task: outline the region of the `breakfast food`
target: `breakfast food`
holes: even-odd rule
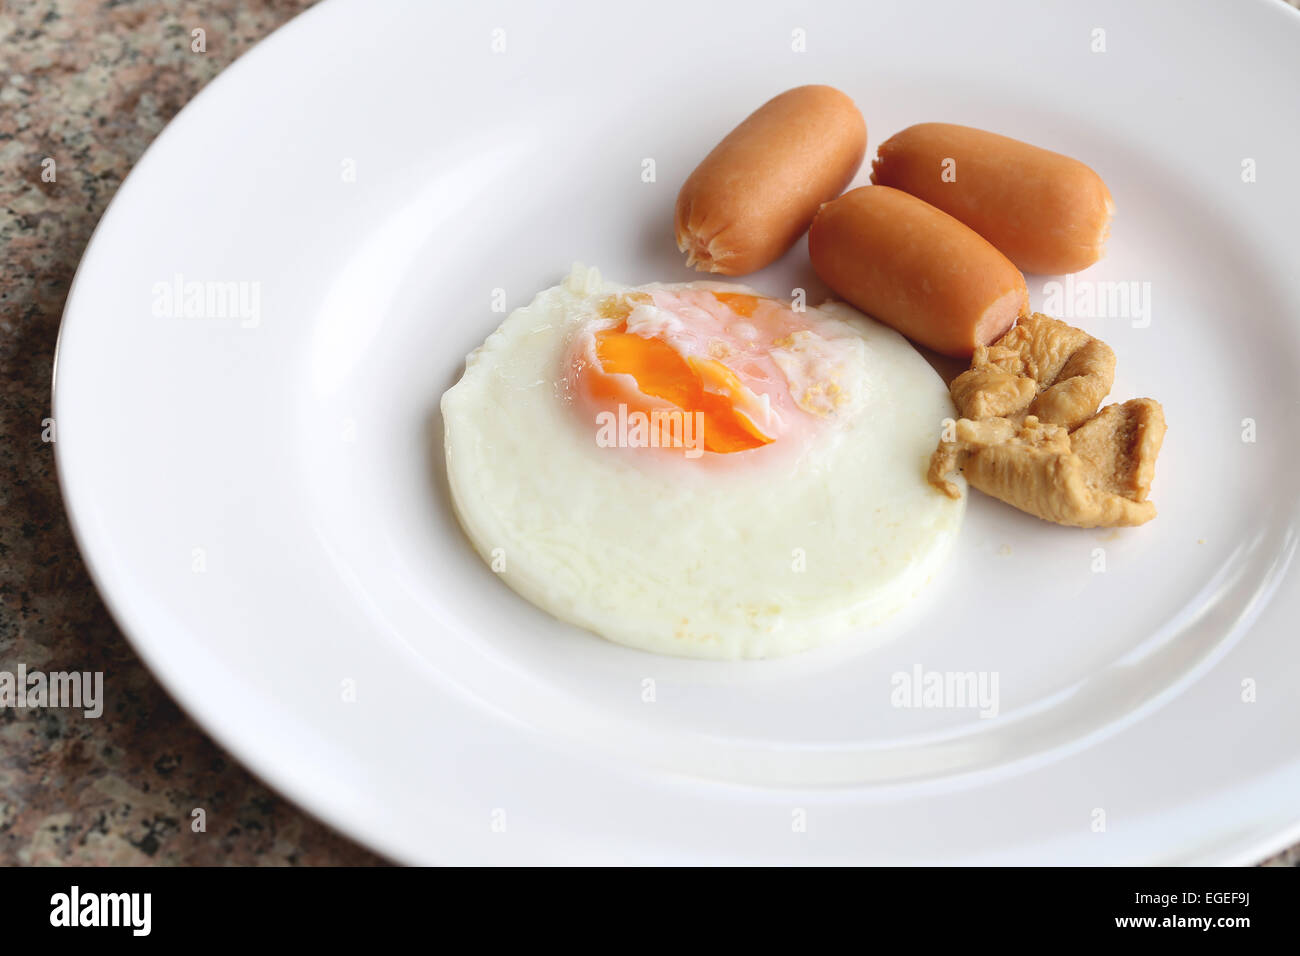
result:
[[[900,335],[838,302],[802,312],[741,286],[710,282],[630,288],[603,282],[596,271],[576,267],[568,279],[514,312],[469,358],[463,378],[442,397],[448,476],[456,512],[473,545],[513,589],[544,610],[619,643],[667,654],[726,659],[772,657],[812,648],[854,628],[877,623],[907,603],[944,561],[961,523],[965,498],[945,496],[926,483],[926,467],[939,423],[954,412],[942,380]]]
[[[970,485],[1025,512],[1059,524],[1085,528],[1141,525],[1155,517],[1155,506],[1147,497],[1166,426],[1160,404],[1144,398],[1108,406],[1073,432],[1028,415],[1020,425],[1005,418],[957,421],[955,440],[942,442],[931,463],[930,481],[950,495],[962,493],[950,476],[959,469]]]
[[[1113,384],[1116,361],[1113,350],[1103,342],[1070,325],[1037,312],[1002,337],[995,346],[977,346],[970,368],[951,383],[951,392],[960,416],[972,419],[1003,417],[1019,421],[1030,413],[1043,422],[1074,428],[1094,414]]]
[[[977,347],[996,340],[1030,309],[1024,276],[1000,252],[966,225],[914,196],[886,186],[867,186],[853,190],[824,205],[817,214],[809,234],[809,248],[814,271],[840,296],[866,313],[900,331],[910,339],[944,354],[967,359]]]
[[[871,182],[905,191],[943,210],[972,228],[1026,272],[1049,274],[1074,273],[1101,259],[1115,206],[1102,178],[1081,161],[1013,139],[975,128],[945,123],[924,123],[904,129],[881,144],[871,172]]]
[[[820,204],[838,195],[851,181],[862,163],[866,146],[866,123],[850,97],[830,86],[812,85],[791,89],[768,101],[740,124],[700,163],[683,185],[676,202],[675,231],[678,248],[687,254],[687,265],[703,271],[731,276],[745,275],[767,266],[785,253],[808,228]]]
[[[1100,258],[1114,205],[1097,173],[1073,159],[976,129],[944,124],[912,126],[881,145],[869,185],[844,194],[866,152],[866,125],[851,98],[828,86],[803,86],[778,95],[745,119],[696,168],[677,195],[674,236],[690,267],[724,275],[750,274],[780,258],[806,230],[813,270],[843,300],[811,309],[718,281],[622,287],[581,266],[512,314],[467,359],[464,375],[442,397],[447,473],[456,515],[475,549],[513,590],[550,614],[632,648],[702,659],[768,658],[804,651],[889,617],[914,597],[948,556],[963,519],[968,485],[1049,522],[1085,528],[1144,524],[1156,515],[1149,494],[1166,428],[1161,404],[1145,397],[1098,409],[1115,380],[1116,356],[1108,345],[1082,330],[1031,310],[1023,269],[1041,272],[1076,272]],[[948,387],[904,337],[938,352],[972,362]]]
[[[977,348],[971,369],[954,379],[950,389],[962,418],[953,423],[951,438],[945,435],[932,457],[927,480],[951,497],[963,493],[952,477],[959,471],[970,485],[1023,511],[1060,524],[1086,528],[1139,525],[1156,516],[1155,506],[1147,499],[1166,429],[1162,406],[1152,399],[1142,398],[1096,410],[1112,385],[1116,359],[1108,346],[1084,332],[1048,316],[1036,313],[992,346]]]

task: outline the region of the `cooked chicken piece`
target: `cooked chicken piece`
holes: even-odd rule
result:
[[[1019,423],[1003,417],[974,421],[963,418],[956,423],[954,442],[941,442],[930,463],[929,482],[953,498],[961,493],[950,475],[960,469],[972,486],[1023,511],[1060,524],[1086,528],[1139,525],[1155,517],[1155,506],[1146,500],[1165,429],[1162,407],[1152,399],[1138,399],[1107,407],[1072,433],[1062,426],[1043,422],[1031,414]]]
[[[975,421],[964,417],[955,423],[955,441],[942,440],[931,458],[927,479],[930,484],[954,499],[961,498],[961,488],[950,478],[955,472],[963,471],[972,453],[1017,442],[1022,427],[1007,418],[996,417]],[[1049,427],[1066,435],[1067,440],[1063,450],[1068,451],[1068,434],[1055,425]],[[1038,433],[1035,437],[1041,440],[1049,436]]]
[[[1104,491],[1142,502],[1146,500],[1154,474],[1155,462],[1163,443],[1166,427],[1162,406],[1154,399],[1141,398],[1109,406],[1069,434],[1072,451],[1082,459],[1089,472],[1091,483]]]
[[[1037,312],[1004,335],[995,345],[976,348],[971,368],[952,382],[951,393],[961,416],[976,420],[1001,416],[1018,422],[1030,414],[1044,422],[1073,428],[1091,417],[1112,386],[1116,361],[1113,350],[1103,342],[1070,325]]]
[[[971,368],[954,379],[950,387],[951,395],[960,415],[965,419],[980,420],[997,417],[1008,418],[1015,416],[1023,418],[1038,392],[1038,385],[1032,378],[1004,368],[1004,364],[1018,365],[1018,353],[1007,354],[997,346],[976,346]]]

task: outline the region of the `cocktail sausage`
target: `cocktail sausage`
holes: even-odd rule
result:
[[[771,99],[742,122],[701,162],[682,187],[676,203],[675,230],[678,248],[687,254],[687,264],[699,270],[735,276],[751,273],[780,258],[807,229],[820,204],[840,194],[860,168],[866,149],[866,127],[860,111],[847,95],[829,86],[813,85],[794,88]]]
[[[916,342],[947,355],[969,359],[975,347],[999,339],[1029,307],[1025,278],[1006,257],[970,228],[918,198],[885,186],[864,186],[824,205],[817,214],[808,237],[811,260],[816,273],[843,299]]]
[[[1026,272],[1045,274],[1074,273],[1101,259],[1114,208],[1110,192],[1099,175],[1080,161],[1007,137],[970,127],[940,123],[925,123],[906,128],[881,144],[873,164],[872,182],[902,190],[928,202],[970,226]]]

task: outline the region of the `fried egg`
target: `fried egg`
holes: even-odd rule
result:
[[[719,659],[775,657],[800,652],[883,621],[915,597],[946,558],[961,524],[966,498],[951,499],[926,484],[926,467],[944,420],[955,414],[947,389],[935,370],[898,334],[839,302],[806,309],[725,283],[651,284],[634,288],[603,282],[597,270],[576,266],[566,281],[513,312],[468,359],[464,375],[442,398],[447,469],[455,511],[471,543],[507,585],[546,612],[621,644],[657,653]]]

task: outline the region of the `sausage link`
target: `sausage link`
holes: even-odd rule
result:
[[[675,231],[678,248],[687,254],[687,265],[702,271],[738,276],[759,270],[782,256],[808,228],[820,204],[838,195],[857,173],[866,151],[866,125],[859,110],[847,95],[829,86],[811,85],[785,91],[760,107],[723,139],[689,176],[678,195],[675,213]]]
[[[1024,277],[1006,257],[969,227],[918,198],[886,186],[859,187],[824,205],[817,214],[808,237],[813,269],[840,297],[916,342],[947,355],[969,359],[976,346],[994,342],[1030,309]]]
[[[871,182],[900,189],[932,204],[965,223],[998,248],[1022,270],[1042,274],[1077,273],[1102,258],[1114,208],[1110,192],[1099,175],[1080,161],[1010,138],[974,128],[944,123],[925,123],[906,128],[881,144],[873,164]]]

